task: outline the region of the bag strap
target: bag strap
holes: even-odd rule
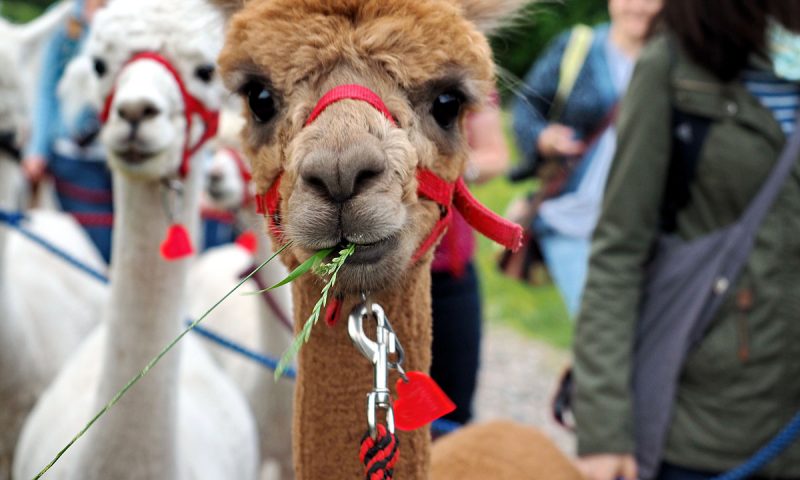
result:
[[[794,167],[800,154],[800,114],[795,121],[794,133],[788,138],[784,148],[774,168],[756,196],[746,210],[740,221],[744,228],[754,231],[756,230],[774,202],[782,186]]]
[[[592,44],[594,36],[594,32],[592,28],[582,24],[577,24],[572,30],[561,61],[559,71],[559,80],[556,92],[548,114],[549,120],[554,121],[558,120],[563,113],[564,107],[573,89],[579,73],[585,62]]]

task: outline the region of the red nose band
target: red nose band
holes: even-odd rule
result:
[[[202,146],[205,142],[217,134],[219,122],[219,112],[207,109],[203,103],[189,92],[179,72],[166,58],[155,52],[141,52],[131,57],[125,65],[125,67],[137,61],[146,60],[154,61],[164,67],[173,77],[179,89],[184,105],[184,112],[186,123],[186,130],[182,162],[179,171],[181,177],[185,177],[189,170],[189,160]],[[190,145],[193,120],[195,115],[199,116],[204,124],[204,130],[202,136],[194,145]],[[101,122],[105,124],[108,120],[116,91],[116,83],[105,100],[104,107],[100,115]]]
[[[397,126],[396,121],[380,97],[373,91],[365,86],[354,84],[347,84],[335,87],[322,96],[309,116],[306,122],[306,126],[310,125],[328,106],[339,101],[349,99],[363,101],[369,104],[384,115],[393,126]]]

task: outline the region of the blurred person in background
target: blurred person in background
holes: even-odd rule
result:
[[[631,385],[634,340],[648,262],[660,234],[671,232],[688,241],[718,230],[737,221],[766,180],[792,132],[800,128],[796,122],[800,100],[800,2],[793,0],[731,0],[725,1],[667,0],[660,24],[667,30],[653,39],[640,58],[621,110],[617,151],[606,188],[603,209],[593,239],[589,273],[574,340],[576,394],[574,407],[577,426],[579,466],[589,480],[652,480],[637,474]],[[703,480],[741,464],[777,434],[800,409],[800,169],[798,160],[756,233],[756,239],[741,274],[727,285],[724,303],[714,314],[709,328],[682,365],[657,480]],[[800,443],[796,442],[761,472],[746,478],[800,479]],[[673,124],[679,111],[687,118],[686,126]]]
[[[476,387],[479,366],[482,323],[479,281],[474,261],[476,243],[472,228],[458,212],[454,211],[452,221],[435,252],[432,267],[432,299],[433,335],[431,376],[456,404],[456,410],[443,418],[463,424],[471,420],[473,398]],[[470,153],[464,178],[467,182],[482,183],[505,172],[508,167],[509,152],[503,133],[499,98],[493,94],[493,104],[481,110],[467,115],[465,129],[470,149]]]
[[[550,275],[561,293],[571,317],[576,316],[587,270],[590,238],[599,213],[603,189],[615,147],[615,131],[616,105],[626,89],[637,57],[644,44],[651,20],[661,7],[663,0],[608,0],[610,23],[591,28],[581,26],[564,33],[555,39],[530,70],[524,81],[526,87],[513,107],[514,129],[522,157],[521,164],[511,173],[512,181],[535,175],[541,179],[542,186],[537,195],[534,225],[530,228],[542,252]]]
[[[64,211],[73,215],[84,228],[106,261],[110,259],[111,233],[113,214],[111,183],[111,175],[105,163],[105,155],[97,139],[100,126],[97,112],[87,109],[67,123],[57,95],[57,87],[67,65],[77,54],[88,32],[89,25],[96,11],[105,4],[105,0],[76,0],[74,12],[63,26],[57,30],[45,47],[33,112],[31,137],[23,164],[23,170],[28,180],[35,188],[48,172],[52,176],[58,202]],[[106,68],[100,61],[93,68],[98,69]]]

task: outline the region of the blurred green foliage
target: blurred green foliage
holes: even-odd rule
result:
[[[497,63],[505,70],[521,78],[523,77],[538,56],[552,38],[574,25],[580,23],[591,25],[608,21],[607,0],[544,0],[534,3],[507,28],[502,30],[492,37],[491,42]]]

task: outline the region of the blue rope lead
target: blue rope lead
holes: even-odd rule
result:
[[[0,210],[0,223],[5,223],[11,228],[17,231],[22,235],[64,261],[94,278],[102,283],[108,283],[107,277],[102,273],[90,267],[65,251],[51,244],[45,239],[23,226],[22,223],[26,218],[23,214],[16,212],[9,212]]]
[[[724,474],[713,478],[712,480],[742,480],[750,477],[769,463],[782,453],[800,437],[800,413],[797,413],[785,428],[746,462]]]
[[[208,339],[261,365],[273,371],[277,368],[278,361],[267,356],[244,347],[206,328],[198,325],[194,329],[198,334]],[[291,368],[287,368],[283,373],[284,378],[296,379],[296,372]],[[191,324],[192,320],[188,320],[186,324]]]

